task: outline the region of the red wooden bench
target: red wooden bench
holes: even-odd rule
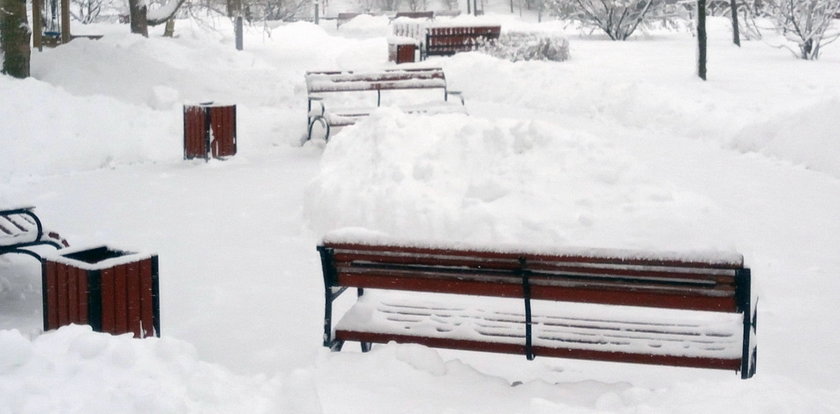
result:
[[[564,252],[508,251],[387,244],[338,240],[319,245],[325,286],[324,346],[338,351],[346,341],[359,341],[366,352],[372,343],[415,343],[434,347],[527,355],[527,359],[543,356],[740,371],[742,379],[754,376],[756,364],[755,313],[751,305],[750,272],[740,255],[686,258],[680,255],[606,250],[587,250]],[[358,299],[333,327],[333,302],[349,287],[358,288]]]
[[[471,26],[451,27],[448,26],[444,27],[428,27],[426,31],[426,39],[423,50],[424,56],[428,56],[441,55],[445,56],[452,55],[459,52],[463,52],[475,50],[488,42],[496,41],[500,36],[501,30],[501,26]]]
[[[448,90],[445,75],[441,68],[412,68],[408,69],[388,69],[380,71],[357,72],[353,71],[311,71],[306,73],[305,77],[308,91],[307,120],[308,127],[306,140],[312,139],[313,127],[317,124],[321,124],[325,131],[324,138],[328,140],[332,128],[351,125],[370,114],[374,110],[382,105],[382,91],[437,89],[443,90],[442,99],[415,105],[401,105],[400,109],[412,113],[449,113],[453,112],[464,113],[464,101],[460,92]],[[328,108],[325,102],[326,96],[348,92],[377,92],[375,105],[356,106],[340,108],[332,107]],[[448,101],[450,95],[458,95],[460,104]]]
[[[29,248],[41,245],[49,245],[58,249],[69,247],[69,243],[56,232],[45,230],[42,225],[41,221],[33,211],[34,207],[21,207],[0,209],[0,255],[13,253],[28,255],[40,260],[42,256]]]

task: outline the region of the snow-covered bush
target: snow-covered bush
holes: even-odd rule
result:
[[[772,10],[774,25],[784,35],[786,39],[797,44],[798,52],[791,49],[798,58],[809,60],[815,60],[819,58],[820,48],[836,40],[840,35],[840,31],[831,29],[834,17],[840,10],[840,0],[769,0],[769,4]]]
[[[515,31],[509,31],[501,34],[498,40],[487,44],[482,48],[484,52],[496,57],[513,61],[532,60],[566,61],[569,57],[569,42],[563,35],[550,33]]]
[[[613,40],[626,40],[650,15],[659,14],[659,9],[663,9],[667,1],[663,0],[546,0],[547,9],[562,19],[578,21],[586,25],[594,26],[602,30]]]

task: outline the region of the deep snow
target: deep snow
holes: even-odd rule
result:
[[[131,37],[123,25],[85,27],[107,34],[100,41],[81,40],[33,55],[33,79],[0,78],[0,204],[34,204],[43,220],[77,246],[107,243],[160,254],[163,338],[139,340],[92,333],[82,326],[41,333],[39,268],[29,257],[0,256],[0,413],[37,412],[543,413],[552,412],[840,412],[838,336],[830,329],[840,323],[832,296],[839,291],[840,195],[840,116],[840,48],[830,45],[819,62],[800,62],[765,42],[749,41],[740,50],[729,44],[726,21],[713,19],[708,83],[693,76],[694,43],[687,32],[653,32],[619,44],[570,32],[571,61],[510,63],[474,52],[428,61],[445,69],[451,88],[463,90],[470,115],[409,116],[388,107],[325,143],[298,144],[305,131],[305,70],[338,68],[355,69],[386,65],[387,21],[371,18],[336,29],[331,21],[248,28],[245,51],[235,52],[227,22],[216,20],[212,27],[179,20],[176,39]],[[478,244],[515,243],[590,248],[739,251],[752,269],[760,309],[758,375],[747,382],[728,372],[617,364],[436,350],[410,345],[377,346],[372,353],[331,353],[320,347],[323,291],[316,245],[325,232],[351,225],[401,238],[437,239]],[[227,161],[181,161],[181,104],[209,100],[238,104],[239,154]],[[504,25],[528,26],[513,16],[492,15]],[[543,30],[563,30],[558,23],[548,23]]]

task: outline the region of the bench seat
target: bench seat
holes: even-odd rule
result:
[[[597,354],[599,360],[739,370],[741,362],[743,319],[739,314],[717,314],[706,312],[683,312],[676,318],[674,313],[645,309],[564,303],[560,306],[546,301],[532,301],[533,355],[540,356],[593,359]],[[335,326],[335,338],[341,341],[415,343],[440,348],[521,354],[525,353],[525,317],[520,300],[489,298],[467,298],[457,295],[387,292],[368,289]]]

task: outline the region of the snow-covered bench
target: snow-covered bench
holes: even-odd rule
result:
[[[460,92],[448,90],[444,73],[441,68],[413,68],[409,69],[389,69],[375,72],[371,71],[360,72],[348,71],[312,71],[305,74],[308,94],[307,140],[312,139],[313,127],[318,123],[324,128],[324,138],[329,139],[331,128],[348,126],[356,123],[361,118],[365,117],[382,104],[382,91],[434,89],[441,89],[443,93],[440,99],[430,102],[426,102],[398,106],[404,111],[414,113],[465,113],[464,102]],[[343,92],[365,92],[376,91],[376,105],[357,106],[346,108],[328,108],[325,104],[325,95]],[[450,95],[458,96],[459,102],[452,102],[448,99]]]
[[[756,368],[755,313],[751,305],[750,274],[740,254],[689,255],[608,250],[503,250],[456,246],[435,246],[333,237],[319,246],[325,285],[324,346],[339,351],[345,341],[360,341],[363,351],[369,350],[371,343],[416,343],[434,347],[527,355],[527,359],[542,356],[730,370],[740,372],[743,379],[753,377]],[[333,328],[333,301],[349,287],[358,287],[358,299]]]
[[[52,231],[48,231],[44,229],[40,220],[33,211],[34,207],[28,207],[0,208],[0,255],[10,253],[26,254],[40,260],[41,256],[29,248],[34,246],[49,245],[59,249],[69,246],[68,242],[57,233]]]

